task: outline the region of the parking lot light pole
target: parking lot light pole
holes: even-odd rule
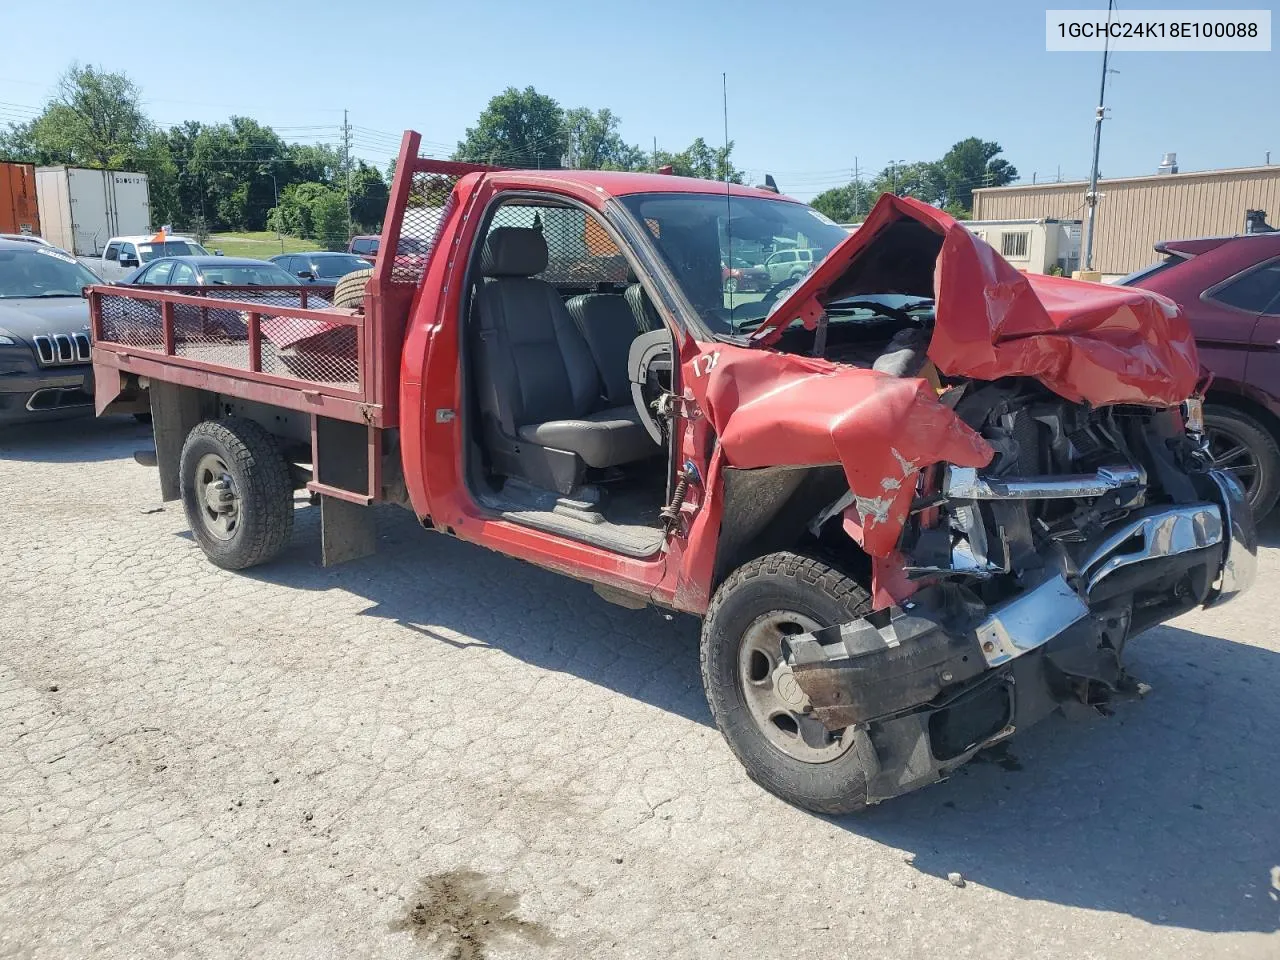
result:
[[[1099,175],[1100,141],[1103,121],[1105,117],[1105,93],[1108,70],[1109,42],[1109,31],[1104,43],[1099,101],[1095,115],[1092,160],[1089,187],[1085,199],[1087,207],[1084,246],[1084,269],[1086,273],[1093,271],[1093,253],[1097,207],[1099,197],[1097,188]],[[1108,24],[1114,5],[1114,0],[1108,0]]]

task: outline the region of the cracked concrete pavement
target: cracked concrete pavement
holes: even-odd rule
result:
[[[147,434],[130,420],[82,421],[0,432],[0,957],[252,957],[295,958],[712,957],[1257,958],[1280,957],[1280,907],[1271,874],[1280,859],[1278,549],[1264,548],[1260,585],[1223,610],[1186,616],[1135,641],[1132,666],[1155,690],[1145,703],[1121,705],[1113,719],[1077,723],[1054,718],[1013,741],[1018,765],[974,764],[948,782],[844,820],[815,817],[775,800],[748,781],[711,724],[698,681],[694,619],[608,606],[586,586],[417,528],[408,512],[379,510],[379,556],[327,571],[319,565],[315,510],[302,510],[293,544],[278,562],[240,575],[214,569],[189,538],[180,506],[160,506],[155,472],[131,461]]]

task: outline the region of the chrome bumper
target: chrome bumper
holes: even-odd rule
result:
[[[1056,576],[992,610],[975,631],[987,666],[996,667],[1045,644],[1088,615],[1090,594],[1114,572],[1141,563],[1223,545],[1216,579],[1203,604],[1206,608],[1223,602],[1248,589],[1255,578],[1257,545],[1252,516],[1242,490],[1229,474],[1214,470],[1210,474],[1219,493],[1218,503],[1201,503],[1143,510],[1133,515],[1104,538],[1080,565],[1080,593],[1073,590],[1062,576]]]

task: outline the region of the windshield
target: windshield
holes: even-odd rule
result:
[[[372,268],[372,263],[359,257],[346,255],[336,256],[319,257],[314,261],[317,268],[317,276],[324,278],[340,278],[354,271]]]
[[[205,285],[230,285],[234,286],[261,285],[298,286],[298,280],[274,264],[264,263],[260,264],[235,264],[210,266],[205,264],[201,268]]]
[[[138,249],[142,263],[147,263],[159,257],[166,256],[208,255],[208,251],[196,242],[175,240],[171,241],[138,244]]]
[[[738,332],[737,316],[764,312],[754,304],[776,302],[782,292],[797,283],[849,234],[823,215],[805,205],[785,200],[723,195],[674,193],[670,194],[638,194],[619,198],[635,218],[649,227],[653,241],[706,326],[715,333],[730,334]],[[748,293],[738,279],[724,276],[724,265],[757,271],[761,281]]]
[[[0,299],[46,297],[79,297],[83,287],[99,283],[98,278],[69,255],[50,247],[33,245],[19,249],[0,249]]]

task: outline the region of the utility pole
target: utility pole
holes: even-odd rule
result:
[[[1093,271],[1093,252],[1098,196],[1097,188],[1099,173],[1100,141],[1103,121],[1105,117],[1105,95],[1109,54],[1109,30],[1104,42],[1099,102],[1096,110],[1093,141],[1093,154],[1089,188],[1086,194],[1087,216],[1085,231],[1085,246],[1084,271]],[[1114,0],[1109,0],[1107,23],[1109,24],[1111,13],[1114,7]]]
[[[857,155],[855,157],[853,185],[854,197],[854,206],[853,213],[855,222],[860,215],[861,197],[861,188],[859,170],[859,161]]]
[[[655,171],[658,169],[658,149],[656,136],[653,137],[653,163]]]
[[[889,165],[891,174],[892,194],[898,196],[898,165],[905,163],[905,160],[900,160],[896,161],[890,161]]]
[[[277,179],[273,168],[270,176],[273,182],[273,192],[275,204],[274,209],[277,236],[280,246],[280,253],[284,254],[284,248],[283,239],[280,227],[280,222],[279,195]]]
[[[342,131],[345,177],[345,191],[347,222],[347,236],[348,242],[353,234],[351,208],[351,167],[350,152],[352,131],[348,119],[348,111],[344,108],[344,118]]]

